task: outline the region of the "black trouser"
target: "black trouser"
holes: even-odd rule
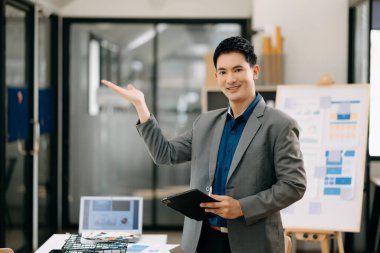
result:
[[[231,253],[231,252],[228,239],[228,233],[223,233],[210,227],[206,220],[203,224],[201,233],[199,241],[197,248],[197,253]]]

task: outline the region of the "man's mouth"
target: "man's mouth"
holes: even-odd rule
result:
[[[234,85],[236,86],[232,86],[225,88],[229,91],[234,91],[238,89],[239,87],[240,89],[240,85]]]

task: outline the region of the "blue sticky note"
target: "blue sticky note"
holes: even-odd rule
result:
[[[324,195],[340,195],[340,190],[342,189],[338,188],[325,188],[324,191]]]
[[[350,177],[337,177],[336,180],[335,184],[340,185],[350,185],[352,181],[352,178]]]
[[[337,174],[341,174],[342,172],[342,168],[340,167],[327,167],[326,174],[331,174],[329,175],[333,174],[333,175]]]
[[[345,150],[344,156],[349,157],[354,157],[355,155],[355,150],[347,150],[346,152]]]

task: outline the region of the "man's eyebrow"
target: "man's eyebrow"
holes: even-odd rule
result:
[[[237,66],[233,66],[232,69],[243,68],[243,66],[241,65],[235,65]],[[223,67],[219,67],[219,68],[216,69],[218,70],[225,70],[227,69]]]

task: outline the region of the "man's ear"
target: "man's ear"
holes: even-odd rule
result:
[[[256,64],[252,66],[253,72],[253,79],[256,80],[259,78],[260,66],[259,68],[258,64]]]

